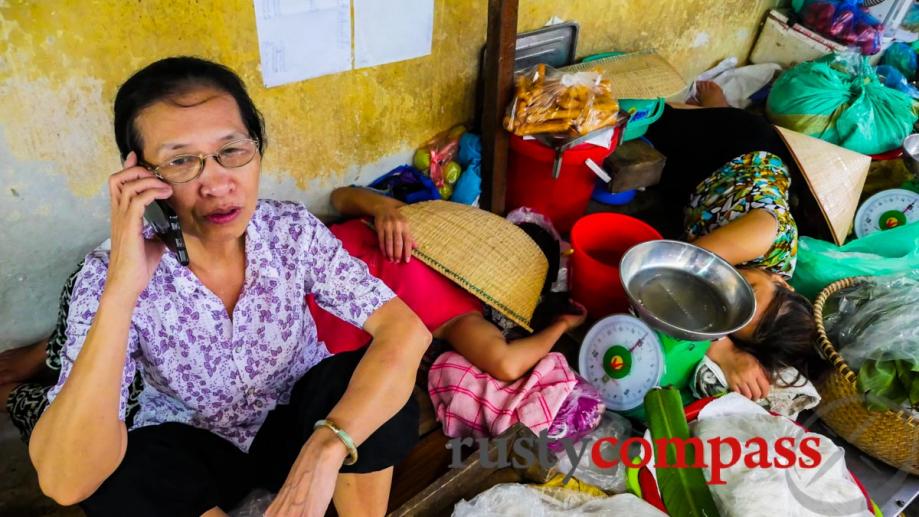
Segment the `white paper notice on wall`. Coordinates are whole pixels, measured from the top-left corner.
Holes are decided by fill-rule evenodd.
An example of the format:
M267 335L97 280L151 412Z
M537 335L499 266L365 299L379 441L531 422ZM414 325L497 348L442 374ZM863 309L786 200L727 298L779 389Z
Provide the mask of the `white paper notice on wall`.
M263 80L266 87L270 87L352 69L350 0L254 0L255 11Z
M354 10L354 55L355 68L363 68L425 56L431 53L433 26L434 0L353 0Z

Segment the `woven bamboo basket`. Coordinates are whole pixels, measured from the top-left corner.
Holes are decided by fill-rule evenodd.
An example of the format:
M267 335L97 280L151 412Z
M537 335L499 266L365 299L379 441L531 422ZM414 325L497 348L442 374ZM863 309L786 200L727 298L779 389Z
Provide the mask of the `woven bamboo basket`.
M828 338L824 323L824 307L828 299L838 291L855 285L863 279L854 277L841 280L831 284L821 291L814 305L819 337L818 349L833 366L833 371L816 384L822 400L817 410L819 415L830 428L844 439L868 454L890 465L915 475L919 475L919 421L905 411L869 411L856 387L856 374L848 365Z

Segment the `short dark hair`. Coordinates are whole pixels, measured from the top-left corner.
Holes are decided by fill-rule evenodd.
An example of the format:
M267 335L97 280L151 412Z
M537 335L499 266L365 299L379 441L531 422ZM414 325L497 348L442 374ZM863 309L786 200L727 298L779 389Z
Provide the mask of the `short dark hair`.
M552 292L551 288L558 278L560 263L560 243L549 231L535 223L525 222L518 225L537 245L548 261L547 273L542 288L540 301L534 310L530 325L534 332L538 332L547 327L561 315L569 313L576 313L576 309L570 305L568 292Z
M557 278L560 265L560 244L550 232L537 224L530 222L526 222L516 225L522 230L536 243L546 258L548 263L548 267L544 284L541 290L542 294L548 292Z
M799 371L799 378L790 383L795 386L802 376L807 379L815 380L825 371L828 364L820 357L816 347L818 335L813 306L808 299L781 284L775 283L775 295L765 310L750 342L732 338L737 347L755 356L774 380L778 371L786 367L793 367Z
M135 124L136 119L142 110L159 101L167 100L199 88L208 87L224 92L233 97L238 106L242 120L251 138L258 139L259 151L263 151L266 142L263 130L263 119L246 90L244 83L236 73L223 65L195 57L182 56L166 58L150 64L137 72L121 85L114 101L114 124L115 138L123 161L131 151L141 152L143 143Z

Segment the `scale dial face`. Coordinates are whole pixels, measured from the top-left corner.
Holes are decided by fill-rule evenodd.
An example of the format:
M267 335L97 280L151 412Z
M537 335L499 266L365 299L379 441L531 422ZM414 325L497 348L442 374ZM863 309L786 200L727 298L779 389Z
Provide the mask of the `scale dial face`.
M855 231L858 238L863 237L874 232L886 230L901 226L919 220L919 193L903 189L889 189L878 193L867 199L857 211L855 221Z
M647 392L659 384L664 371L664 358L661 343L655 332L642 321L629 315L613 315L598 321L588 332L580 348L579 357L580 374L600 391L608 409L615 411L626 411L641 405Z

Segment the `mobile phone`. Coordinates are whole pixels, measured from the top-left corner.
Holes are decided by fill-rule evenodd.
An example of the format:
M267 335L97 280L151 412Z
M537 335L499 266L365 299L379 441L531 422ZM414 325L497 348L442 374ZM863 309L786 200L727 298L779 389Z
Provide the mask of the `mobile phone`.
M150 223L158 237L166 244L166 246L176 253L179 261L183 266L188 266L189 260L185 242L182 233L177 215L165 201L158 199L146 207L145 214L145 219Z

